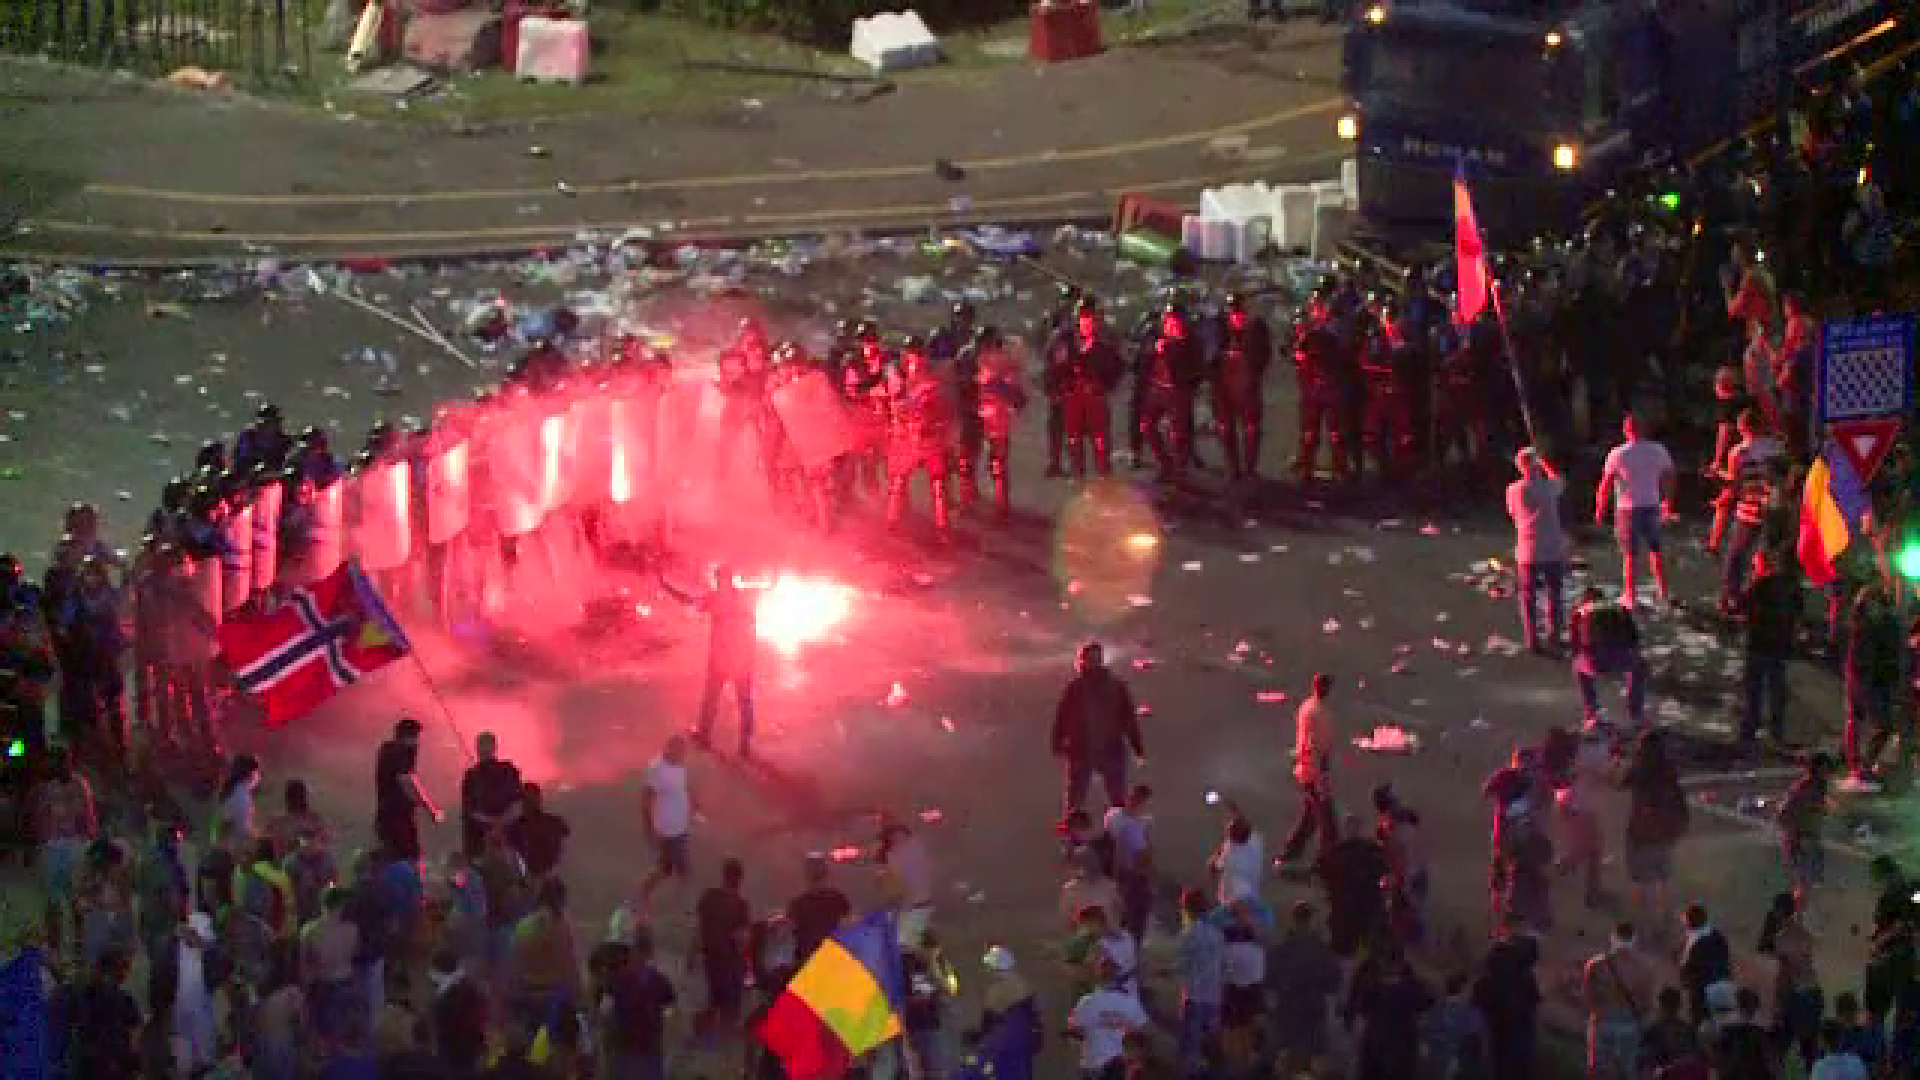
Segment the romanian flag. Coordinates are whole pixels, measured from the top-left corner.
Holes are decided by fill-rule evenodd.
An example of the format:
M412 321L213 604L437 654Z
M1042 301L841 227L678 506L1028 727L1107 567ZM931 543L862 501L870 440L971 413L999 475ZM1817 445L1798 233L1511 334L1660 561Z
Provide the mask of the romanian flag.
M779 1057L790 1080L834 1080L845 1075L855 1059L901 1034L902 966L896 921L892 911L881 911L843 929L824 942L798 970L779 999L772 1003L755 1031L762 1044Z
M346 563L328 577L293 591L281 605L266 613L248 616L221 625L217 637L221 658L232 671L242 690L258 696L266 707L269 725L278 727L303 717L337 692L410 653L410 645L398 623L367 578L354 563Z
M1809 581L1817 587L1829 585L1838 578L1837 563L1866 518L1871 506L1866 490L1846 456L1829 442L1810 468L1804 484L1797 548L1800 564Z
M1490 276L1486 259L1484 241L1477 219L1463 164L1457 166L1453 185L1456 242L1458 317L1462 325L1472 326L1488 304L1490 292Z

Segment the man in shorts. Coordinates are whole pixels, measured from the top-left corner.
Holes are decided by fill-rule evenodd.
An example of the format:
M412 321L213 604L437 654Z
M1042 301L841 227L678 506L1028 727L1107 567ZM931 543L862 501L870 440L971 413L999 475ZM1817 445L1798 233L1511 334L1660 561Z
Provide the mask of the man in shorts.
M689 876L689 846L693 807L688 771L685 766L687 739L676 734L669 738L660 756L646 770L643 792L643 825L655 847L657 867L642 886L642 901L646 904L660 885L672 878L684 884Z
M1670 511L1674 480L1674 464L1665 446L1657 441L1641 438L1639 421L1630 411L1623 421L1624 441L1613 448L1607 456L1596 495L1594 525L1603 526L1610 501L1615 505L1615 531L1622 555L1623 602L1630 606L1637 604L1635 558L1643 551L1647 553L1661 604L1671 603L1661 544L1661 524Z

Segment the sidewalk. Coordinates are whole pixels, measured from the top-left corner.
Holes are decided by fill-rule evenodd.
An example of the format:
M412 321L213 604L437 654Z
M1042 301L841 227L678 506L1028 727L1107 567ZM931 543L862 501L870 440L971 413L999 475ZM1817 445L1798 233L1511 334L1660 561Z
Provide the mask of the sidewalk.
M19 60L0 60L0 101L14 105L0 132L0 160L17 163L0 180L0 219L19 216L23 227L0 243L15 254L169 260L228 256L271 248L284 255L419 254L539 247L587 229L671 228L700 237L918 227L940 223L1042 221L1105 215L1122 191L1147 191L1177 201L1233 180L1304 181L1333 175L1345 147L1335 138L1337 39L1318 26L1118 50L1060 67L920 72L886 95L860 102L796 93L715 112L656 121L596 116L480 133L427 130L248 98L229 98ZM959 179L935 169L942 159L959 167Z

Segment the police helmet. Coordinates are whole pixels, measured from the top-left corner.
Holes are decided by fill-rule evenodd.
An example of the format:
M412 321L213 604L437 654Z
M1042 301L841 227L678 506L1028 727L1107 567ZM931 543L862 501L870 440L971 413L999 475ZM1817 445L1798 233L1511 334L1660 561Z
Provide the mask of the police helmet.
M877 323L870 319L862 319L855 324L854 335L857 340L864 343L877 343L880 339L880 332Z
M328 444L328 437L324 429L317 426L310 425L301 432L299 441L303 446L317 448L326 448Z
M96 529L98 525L98 512L96 507L88 502L76 502L69 505L63 517L63 530L68 533L79 533L84 529L89 530Z
M764 343L766 337L764 328L757 318L749 316L741 319L738 325L738 337L740 341L755 341Z
M209 440L204 442L195 457L195 468L219 470L224 467L227 458L225 443L219 440Z
M1100 312L1098 298L1090 293L1080 295L1075 312L1079 315L1096 315Z
M972 304L966 300L956 301L951 310L951 321L955 324L971 324L976 318L976 311Z
M1224 299L1223 310L1230 313L1237 312L1244 312L1246 308L1246 297L1242 292L1235 290L1227 293Z
M843 318L836 321L832 333L832 339L837 343L844 343L852 341L858 332L859 325L855 320Z
M164 484L161 491L160 506L164 511L175 512L183 508L192 488L190 482L185 477L175 477Z
M926 340L918 334L908 334L900 339L898 349L903 354L919 354L926 352Z
M804 349L794 340L783 340L774 349L771 355L772 362L778 366L804 367L807 361Z
M974 337L974 344L979 348L993 348L999 346L1003 339L1002 334L998 327L991 324L983 324L976 331Z
M25 576L24 566L19 558L11 552L0 554L0 587L15 586L24 582Z
M548 315L548 324L554 337L563 339L571 337L578 331L580 321L576 311L565 305L560 305L553 308Z
M195 516L204 518L224 502L220 492L213 484L202 482L194 487L187 504L188 511Z
M523 380L528 377L530 370L530 363L529 358L523 355L514 358L509 364L505 376L506 381L511 382ZM536 347L544 347L547 342L543 340L536 343Z

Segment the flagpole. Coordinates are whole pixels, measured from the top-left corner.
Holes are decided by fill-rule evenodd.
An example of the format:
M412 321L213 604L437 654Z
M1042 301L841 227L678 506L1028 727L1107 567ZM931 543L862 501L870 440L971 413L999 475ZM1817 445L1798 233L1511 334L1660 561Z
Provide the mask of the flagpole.
M1540 446L1526 385L1514 346L1501 297L1500 283L1489 274L1488 287L1489 295L1499 324L1511 378L1515 388L1529 443L1542 452L1547 449Z
M452 732L461 751L470 763L476 761L475 755L457 722L449 705L417 651L409 650L408 654L433 700L438 707L443 721Z

